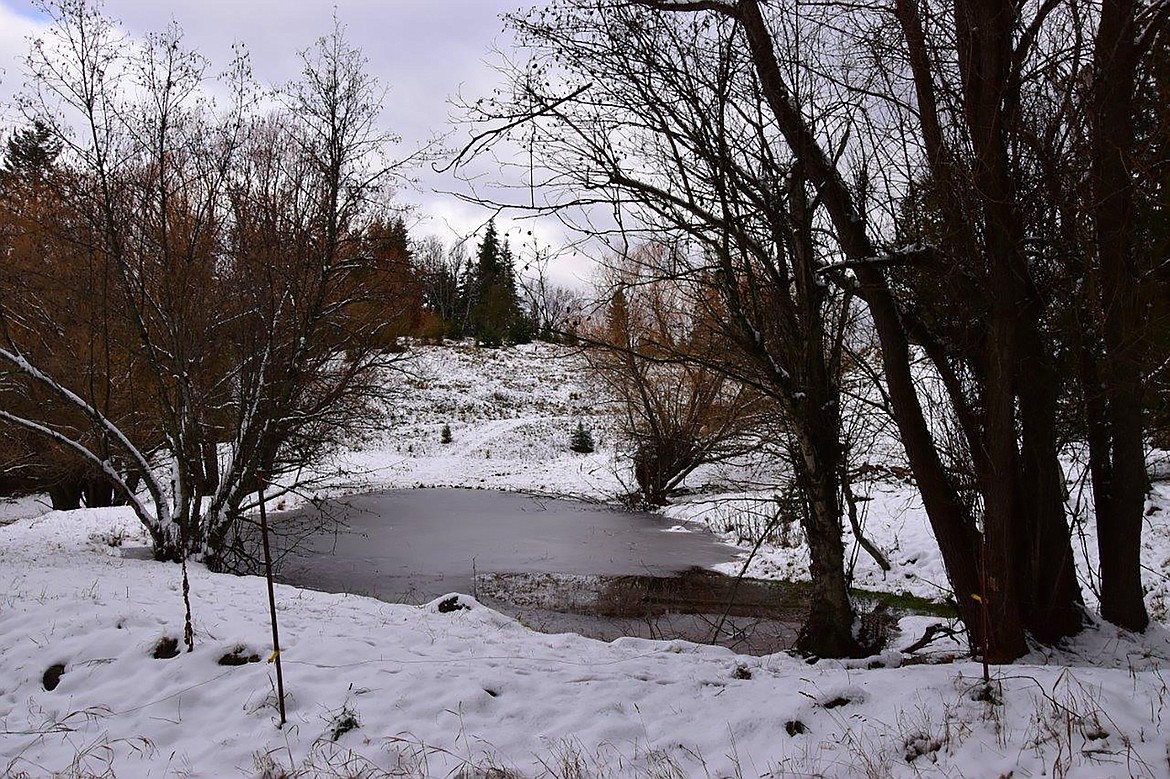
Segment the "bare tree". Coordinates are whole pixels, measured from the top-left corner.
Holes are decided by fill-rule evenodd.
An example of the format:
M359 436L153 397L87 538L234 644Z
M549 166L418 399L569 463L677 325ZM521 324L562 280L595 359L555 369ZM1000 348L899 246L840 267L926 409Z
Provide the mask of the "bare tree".
M184 48L177 27L134 46L119 38L112 23L86 3L67 0L45 6L54 25L30 56L33 90L25 99L26 110L44 119L64 145L62 160L70 185L56 192L71 216L60 239L92 259L111 287L106 309L123 324L137 359L133 386L154 420L158 444L121 425L92 392L44 363L35 351L36 331L16 328L26 310L7 288L0 302L5 341L0 358L21 381L57 398L87 422L102 446L91 445L65 418L0 409L1 418L65 447L103 469L152 534L157 556L172 559L194 551L218 566L241 513L266 486L268 498L298 486L321 455L361 430L381 392L381 371L397 358L384 349L396 291L373 265L369 236L393 164L382 155L386 139L377 126L381 94L338 27L304 53L303 79L277 92L279 106L264 113L241 56L228 72L234 103L221 113L202 94L207 62ZM146 487L141 495L130 474Z
M1168 126L1162 89L1156 83L1165 79L1170 11L1162 3L1144 4L1135 0L1110 0L1102 3L1090 63L1077 63L1092 75L1088 104L1089 200L1084 212L1093 225L1092 264L1087 275L1095 296L1088 302L1099 323L1100 348L1097 368L1086 354L1085 400L1096 407L1088 416L1090 459L1099 542L1102 617L1131 630L1144 630L1149 622L1142 583L1140 553L1145 494L1148 487L1144 446L1147 381L1170 355L1167 343L1157 335L1166 331L1168 313L1165 302L1170 291L1170 267L1147 217L1159 190L1165 192L1170 156L1164 144ZM1143 106L1152 91L1157 97Z
M543 340L553 340L570 337L579 324L582 317L585 302L583 294L566 286L554 283L549 277L548 266L551 258L548 252L536 249L533 256L524 262L518 281L520 288L521 302L536 336Z
M802 327L822 328L835 317L809 313L827 280L865 301L880 342L885 390L973 643L992 661L1010 661L1026 650L1026 634L1049 644L1080 629L1083 620L1065 512L1059 448L1059 348L1052 329L1059 286L1048 282L1078 268L1051 238L1049 218L1060 202L1082 202L1045 171L1038 147L1078 135L1086 107L1108 103L1123 123L1106 131L1108 110L1098 110L1088 179L1104 196L1068 217L1095 224L1108 301L1106 351L1118 360L1108 450L1126 476L1114 486L1118 511L1104 516L1102 553L1113 548L1110 575L1125 606L1106 609L1113 619L1142 627L1138 562L1141 379L1133 346L1148 329L1136 275L1116 247L1135 256L1133 241L1101 244L1133 224L1116 163L1136 142L1126 123L1133 110L1130 77L1163 33L1167 14L1158 4L1145 10L1122 0L1100 12L1084 5L966 0L953 6L903 0L875 7L810 3L767 7L755 0L570 0L514 22L537 54L515 78L516 101L488 117L501 132L529 120L548 165L544 184L572 183L548 199L548 208L608 202L623 229L670 226L707 247L711 271L737 296L793 294ZM942 416L960 434L959 469L945 461L911 359L924 354L943 391ZM762 262L752 245L783 247L761 257L795 257L786 275L747 265L741 282L729 282L728 258ZM502 137L490 128L468 147L472 153ZM774 299L761 298L775 321L788 322ZM748 322L748 341L765 342L767 331ZM1081 100L1078 89L1092 81L1097 102Z
M992 660L1010 660L1026 650L1025 633L1052 643L1081 626L1080 603L1063 504L1063 475L1058 456L1056 351L1048 325L1057 302L1046 279L1078 268L1049 243L1041 216L1078 199L1042 169L1036 141L1075 135L1084 122L1077 90L1089 73L1095 86L1091 178L1098 196L1080 216L1094 225L1107 300L1105 348L1117 370L1107 417L1115 475L1113 511L1102 517L1102 546L1118 600L1105 612L1136 629L1145 626L1137 555L1140 531L1141 376L1132 347L1148 327L1140 301L1142 285L1123 256L1135 257L1133 241L1101 242L1132 227L1131 181L1120 184L1118 163L1134 146L1132 76L1166 28L1165 9L1122 2L1093 6L972 0L949 7L910 1L894 3L889 18L850 8L845 25L837 17L810 15L811 25L833 30L845 50L879 52L878 71L906 77L913 91L905 95L891 74L879 90L860 88L844 56L829 79L796 66L774 31L806 23L794 14L766 13L756 1L688 3L645 0L639 4L668 12L709 12L733 22L750 52L770 113L818 192L833 223L834 237L858 281L882 341L885 375L894 411L971 635ZM866 103L895 120L886 129L905 141L906 161L892 194L927 175L936 205L938 243L878 244L881 226L865 219L867 189L851 186L841 164L845 138L834 144L814 92L790 79L793 72L827 89L828 93ZM950 406L966 441L980 501L972 512L940 461L908 368L911 341L927 354L945 385ZM889 266L934 275L936 297L908 296L882 271ZM950 339L940 313L954 306L972 338ZM854 143L879 156L885 135L861 137Z
M712 349L717 348L703 312L679 284L659 277L656 262L670 251L664 246L645 246L626 259L609 265L610 281L603 286L610 299L603 320L586 328L583 334L590 347L584 352L591 371L621 409L622 433L628 445L637 491L630 499L642 505L665 505L689 475L701 466L731 460L757 447L759 430L765 419L765 404L759 394L726 378L724 374L709 367Z
M436 316L449 335L456 335L460 333L467 317L467 311L460 284L468 269L467 251L463 242L455 242L448 246L435 236L429 236L417 244L416 253L423 291L423 303L427 310Z
M617 2L601 8L585 2L561 4L553 14L534 13L513 22L534 56L516 75L514 103L501 112L512 117L527 112L551 180L577 192L575 202L610 202L626 238L638 234L674 240L679 249L667 264L646 269L663 282L684 289L708 326L708 346L674 353L699 373L718 378L723 390L767 398L781 413L783 424L774 426L774 447L787 453L807 509L802 517L812 559L813 603L800 643L809 652L837 656L858 653L845 575L842 537L845 451L842 445L840 385L842 337L851 292L832 289L818 273L830 260L818 234L819 208L799 160L776 151L783 146L773 119L761 111L762 95L752 63L730 34L733 25L719 19L685 19ZM565 71L569 83L545 87Z

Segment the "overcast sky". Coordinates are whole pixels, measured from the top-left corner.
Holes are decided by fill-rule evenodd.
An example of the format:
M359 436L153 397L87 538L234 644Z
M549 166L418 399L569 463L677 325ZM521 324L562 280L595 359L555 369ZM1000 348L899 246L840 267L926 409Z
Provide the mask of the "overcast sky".
M298 53L331 28L334 7L351 43L365 50L370 70L389 90L382 115L387 128L402 137L403 154L438 135L451 133L446 144L456 148L469 130L451 123L453 98L460 94L472 100L489 93L499 80L492 66L511 45L500 15L539 0L147 0L106 0L104 8L132 36L160 30L174 18L184 30L186 43L210 59L215 70L224 67L230 58L232 43L241 42L250 50L255 77L263 83L284 83L300 76ZM417 170L421 191L401 190L398 198L415 206L413 235L435 234L448 241L476 230L492 213L442 192L467 190L467 186L448 174L439 175L426 166ZM24 81L22 61L27 50L27 38L43 29L43 20L30 0L0 0L0 99L3 105L3 124L8 129L19 123L11 102ZM527 230L534 229L540 244L560 245L566 239L555 222L517 223L505 218L500 222L519 251L532 242ZM565 257L552 270L561 282L588 274L582 263ZM481 170L486 179L495 171Z

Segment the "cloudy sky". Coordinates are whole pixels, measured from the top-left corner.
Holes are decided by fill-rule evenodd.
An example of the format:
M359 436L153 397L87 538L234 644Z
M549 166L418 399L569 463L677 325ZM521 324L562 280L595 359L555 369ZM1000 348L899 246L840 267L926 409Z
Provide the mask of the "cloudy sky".
M350 41L365 51L371 71L389 90L382 117L387 127L401 137L403 154L435 137L447 134L446 146L457 147L468 137L468 128L450 122L456 111L451 101L461 94L470 100L489 93L499 80L493 65L512 44L500 15L540 0L233 0L105 0L105 11L134 36L162 29L173 19L184 29L186 43L210 59L214 67L223 67L230 58L232 43L244 43L251 54L255 76L263 83L283 83L299 76L298 52L330 29L334 7ZM448 241L475 231L492 215L490 211L445 193L469 191L468 184L424 166L417 170L419 191L401 190L399 199L414 205L414 235L434 234ZM44 29L44 19L30 0L0 0L0 103L3 107L3 126L8 129L20 122L12 106L12 96L21 88L27 39ZM501 221L515 246L531 244L530 229L541 245L558 246L567 240L556 222L516 222L505 217ZM563 284L588 274L583 262L567 254L550 270ZM485 184L499 175L494 170L480 169L478 181Z

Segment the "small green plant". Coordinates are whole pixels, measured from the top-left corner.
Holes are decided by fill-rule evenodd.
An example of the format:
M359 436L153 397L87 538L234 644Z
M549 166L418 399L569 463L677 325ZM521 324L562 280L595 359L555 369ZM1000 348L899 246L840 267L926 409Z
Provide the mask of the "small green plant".
M331 713L329 723L328 735L331 741L336 742L342 736L352 730L359 728L361 723L355 710L346 703L339 709Z
M570 443L570 447L572 451L585 454L595 452L595 445L591 431L584 426L583 422L579 421L577 426L571 436Z
M451 443L453 439L450 425L445 423L441 430L441 437L440 439L442 444L447 444Z

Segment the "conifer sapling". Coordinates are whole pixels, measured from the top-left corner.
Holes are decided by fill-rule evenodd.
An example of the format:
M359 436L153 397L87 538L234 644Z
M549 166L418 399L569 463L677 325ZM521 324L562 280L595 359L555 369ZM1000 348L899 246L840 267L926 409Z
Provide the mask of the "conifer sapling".
M570 442L570 447L574 452L583 453L592 453L595 449L594 441L590 430L584 427L583 422L579 421L577 427L572 434Z

